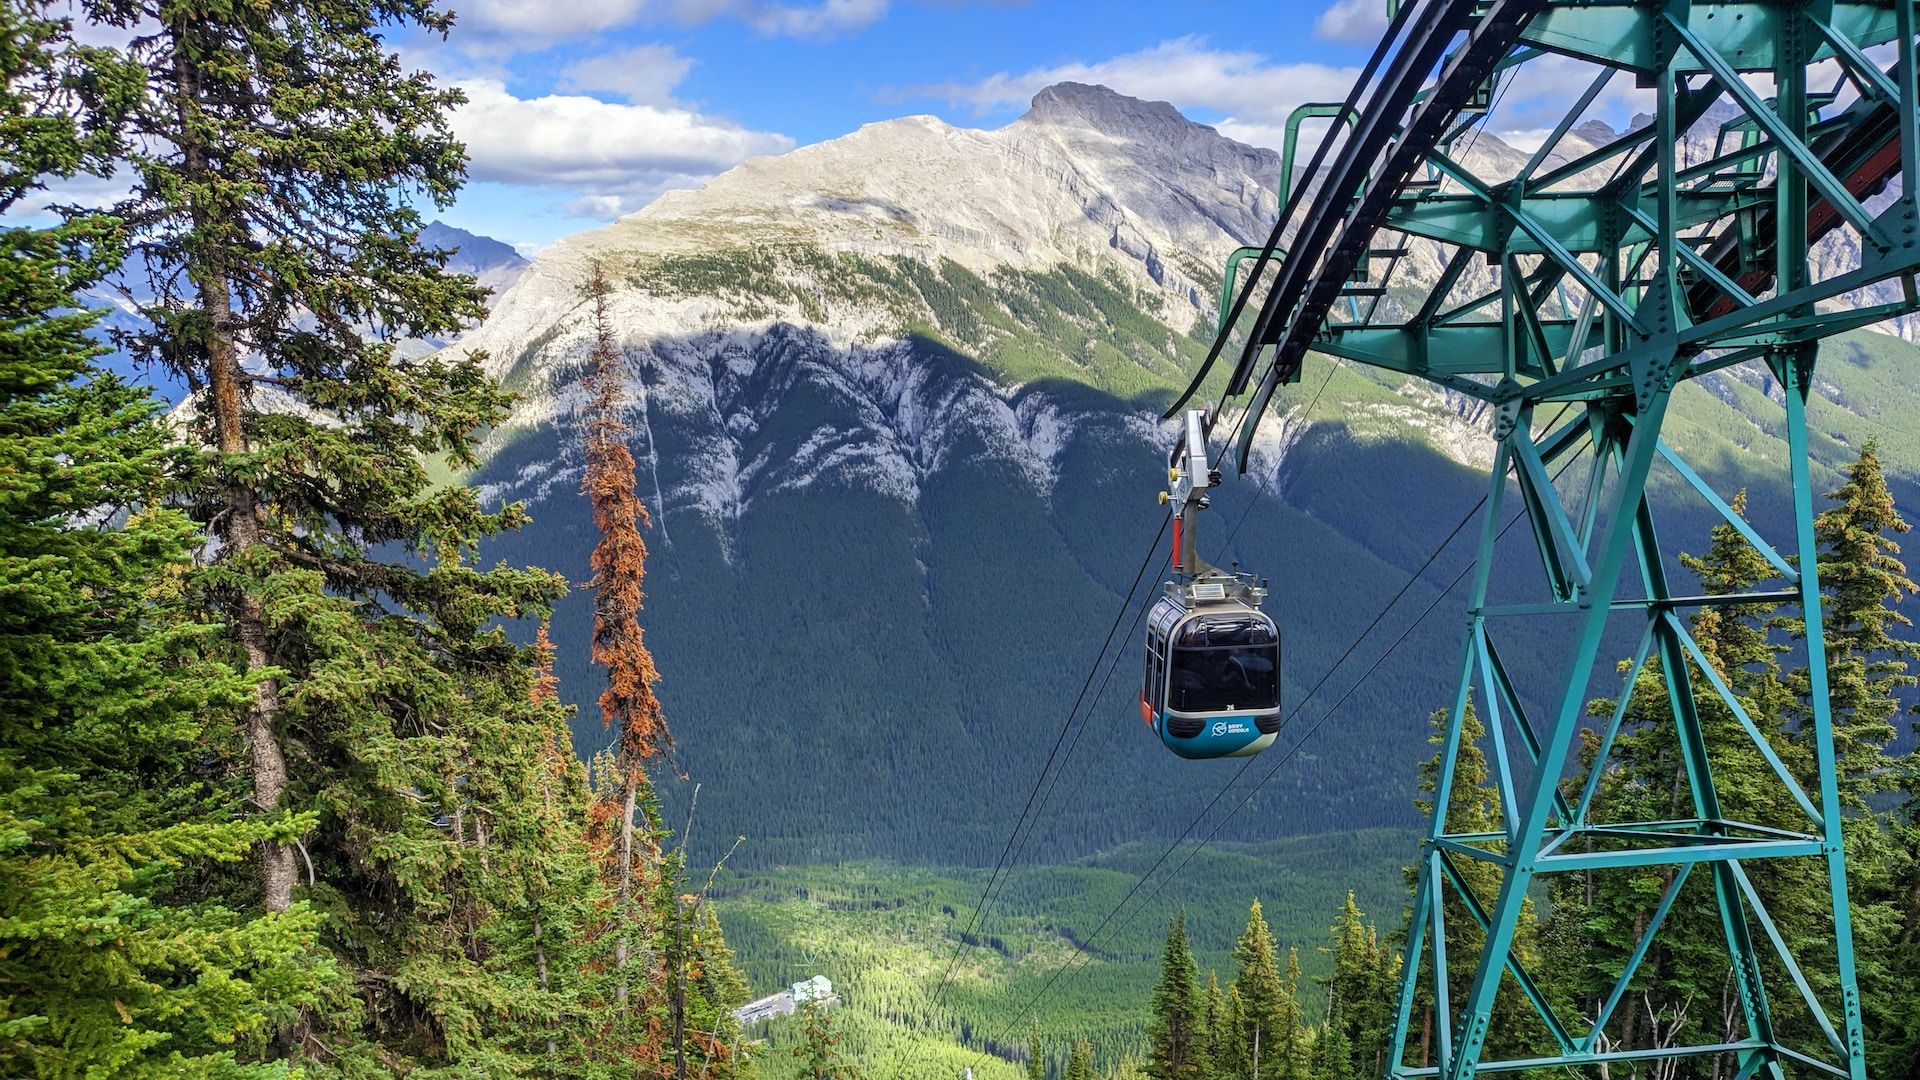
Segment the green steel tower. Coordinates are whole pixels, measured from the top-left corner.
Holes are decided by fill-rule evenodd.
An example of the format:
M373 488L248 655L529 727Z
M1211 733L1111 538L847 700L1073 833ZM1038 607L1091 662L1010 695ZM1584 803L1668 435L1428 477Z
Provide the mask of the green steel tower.
M1422 379L1485 404L1495 418L1492 476L1434 805L1446 807L1470 702L1483 720L1503 823L1492 832L1450 832L1439 810L1422 844L1388 1077L1448 1077L1663 1060L1720 1058L1733 1075L1866 1077L1815 556L1807 417L1821 339L1920 309L1915 0L1690 3L1682 0L1419 0L1400 9L1287 206L1265 250L1250 251L1211 360L1233 359L1227 393L1249 393L1256 419L1312 351ZM1767 540L1662 435L1673 393L1686 381L1747 363L1770 373L1785 443L1792 535ZM1613 990L1597 1008L1569 1016L1513 947L1527 897L1542 875L1661 867L1667 887L1649 899ZM1801 776L1777 752L1690 634L1687 615L1708 605L1784 604L1804 617L1811 688L1810 739L1817 768ZM1733 990L1727 1037L1657 1046L1623 1046L1610 1034L1642 964L1689 879L1709 884ZM1625 686L1651 664L1663 673L1690 812L1675 820L1607 820L1595 805L1595 780L1571 786L1585 752L1597 779L1615 747L1629 695L1614 680L1620 640L1634 641ZM1676 491L1702 501L1749 541L1789 585L1779 592L1689 596L1674 585L1655 519ZM1793 822L1735 820L1723 811L1706 711L1730 713L1798 814ZM1803 860L1827 888L1831 938L1788 941L1769 911L1752 869L1766 860ZM1507 92L1572 104L1524 164L1472 154L1476 128ZM1496 995L1551 1040L1537 1055L1489 1061L1489 1030L1519 1020L1495 1013ZM1522 567L1495 547L1502 507L1519 503L1534 535ZM1500 650L1519 633L1557 642L1550 669L1516 673ZM1650 118L1597 144L1583 121L1626 102ZM1778 1009L1818 1026L1817 1045L1791 1045L1774 1030ZM1622 705L1580 745L1589 699L1617 693ZM1434 1016L1425 1061L1409 1061L1417 1001ZM1468 864L1488 864L1500 884L1488 903L1465 885ZM1440 268L1410 285L1394 272L1416 257Z

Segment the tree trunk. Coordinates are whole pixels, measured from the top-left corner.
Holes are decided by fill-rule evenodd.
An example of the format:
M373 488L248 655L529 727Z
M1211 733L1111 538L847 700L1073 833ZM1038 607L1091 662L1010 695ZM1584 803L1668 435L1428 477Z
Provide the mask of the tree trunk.
M629 997L628 969L633 921L631 909L633 892L634 819L637 799L637 786L632 770L633 766L629 765L622 770L622 817L619 844L620 868L617 881L617 905L621 921L621 932L615 946L615 967L621 973L616 999L624 1006Z
M533 922L532 931L535 944L535 955L539 988L545 995L549 990L549 971L548 962L544 947L543 923L537 916ZM550 1035L545 1042L546 1053L550 1056L556 1054L556 1042Z
M209 395L216 449L223 454L244 453L247 448L243 426L242 378L229 271L216 246L214 251L202 250L188 253L188 274L196 289L203 318ZM287 788L286 760L275 726L282 704L276 679L260 679L244 724L250 759L254 803L264 814L279 810ZM196 136L191 105L199 95L196 71L186 41L191 31L183 25L169 27L174 39L175 107L187 181L205 183L212 173L206 147ZM240 558L263 541L256 491L240 483L228 483L226 490L226 559ZM244 590L233 602L230 616L250 673L271 667L264 613L258 596ZM266 842L259 847L264 905L269 912L283 912L290 906L296 870L291 846ZM217 224L210 209L197 200L190 208L196 232L205 235Z
M686 909L676 895L674 902L676 919L674 952L676 973L673 1034L677 1080L686 1080L685 1031L685 1005L687 958L685 937L686 923Z

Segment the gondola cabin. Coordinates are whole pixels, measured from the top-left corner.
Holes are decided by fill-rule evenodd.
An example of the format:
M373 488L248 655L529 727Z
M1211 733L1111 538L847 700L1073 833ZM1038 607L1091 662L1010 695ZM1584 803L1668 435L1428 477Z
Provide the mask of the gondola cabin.
M1140 708L1144 721L1172 752L1189 759L1251 756L1274 743L1280 724L1280 638L1274 622L1258 608L1265 591L1245 575L1215 574L1184 582L1170 582L1149 613Z

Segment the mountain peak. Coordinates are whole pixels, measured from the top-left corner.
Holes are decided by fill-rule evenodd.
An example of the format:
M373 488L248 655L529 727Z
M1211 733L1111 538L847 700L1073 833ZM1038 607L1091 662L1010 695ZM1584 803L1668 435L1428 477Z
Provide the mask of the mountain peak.
M1102 85L1062 82L1042 89L1032 98L1030 110L1022 119L1029 122L1058 126L1090 127L1108 134L1131 137L1160 136L1206 126L1193 123L1166 101L1148 101L1128 96Z
M449 267L459 272L476 274L499 267L523 268L528 262L512 246L491 237L482 236L435 219L420 230L419 241L424 247L450 249L455 253L449 260Z

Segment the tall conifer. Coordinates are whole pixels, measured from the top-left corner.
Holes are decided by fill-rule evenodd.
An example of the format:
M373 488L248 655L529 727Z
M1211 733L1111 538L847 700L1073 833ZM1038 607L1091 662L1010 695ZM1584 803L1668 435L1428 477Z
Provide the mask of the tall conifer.
M1487 733L1470 696L1462 717L1459 744L1443 822L1448 832L1500 832L1503 828L1500 800L1480 741ZM1449 884L1444 900L1451 1001L1463 1001L1473 974L1473 962L1484 939L1464 902ZM1441 748L1421 766L1416 808L1424 815L1432 815L1449 723L1447 709L1432 713L1429 743ZM1456 870L1483 908L1491 910L1500 886L1500 870L1490 861L1465 858L1453 860ZM1415 1002L1422 1019L1418 1053L1421 1063L1429 1063L1434 1034L1432 978L1427 970L1419 973ZM1536 959L1537 917L1530 897L1523 904L1511 945L1514 956L1531 965ZM1488 1054L1504 1053L1523 1044L1526 1029L1515 1023L1488 1033ZM1507 980L1497 994L1495 1006L1503 1011L1517 1002L1520 1010L1528 1009ZM1421 957L1422 968L1430 967L1431 946Z
M1154 1080L1205 1080L1208 1074L1204 1003L1200 997L1197 968L1191 953L1185 929L1183 913L1169 925L1162 956L1161 974L1152 996L1152 1017L1148 1027L1149 1051L1146 1070Z
M306 906L264 916L197 895L196 880L220 875L256 844L286 841L311 824L311 817L248 814L239 791L208 766L238 750L221 725L249 696L248 680L202 655L214 628L195 620L180 589L199 532L185 516L161 505L186 458L173 448L151 397L93 365L101 350L88 335L97 320L78 297L120 259L118 221L78 212L47 227L0 229L0 582L0 1067L7 1076L276 1075L258 1060L275 1028L340 985L334 965L309 959L318 917ZM0 214L14 209L50 177L107 172L120 144L117 111L139 86L140 70L106 50L75 45L69 21L30 1L0 8Z
M1208 984L1204 997L1204 1042L1210 1075L1216 1077L1229 1075L1229 1055L1226 1047L1233 1037L1233 1020L1230 1016L1228 999L1222 990L1217 972L1209 970Z
M1079 1038L1072 1044L1063 1080L1096 1080L1096 1075L1091 1044L1086 1038Z
M1920 790L1920 773L1912 750L1903 763L1888 757L1903 694L1920 682L1909 669L1920 648L1896 633L1912 624L1899 607L1918 591L1901 559L1898 537L1910 530L1887 485L1877 442L1869 440L1845 473L1843 484L1826 496L1835 502L1815 519L1838 781L1849 813L1844 825L1855 952L1873 1075L1902 1075L1920 1064L1920 963L1913 954L1920 935L1920 817L1913 793ZM1824 916L1825 880L1816 878L1804 883L1805 906L1815 917ZM1881 793L1904 783L1908 813L1878 814ZM1831 997L1830 963L1816 956L1808 976ZM1789 681L1803 696L1811 690L1806 672L1800 668ZM1787 627L1798 635L1805 625L1788 620Z
M646 854L635 850L633 820L647 760L661 753L669 738L654 687L659 677L640 626L647 547L640 529L650 522L647 510L635 492L634 461L625 442L630 431L620 416L628 398L624 358L616 340L609 304L613 287L599 263L592 265L585 290L591 307L592 339L584 385L588 395L582 489L589 501L599 539L590 559L594 605L592 659L606 668L606 685L598 699L604 726L617 734L618 763L622 773L622 815L617 868L618 902L627 906L635 897L635 863ZM615 962L623 968L627 962L624 943Z
M1264 1080L1289 1076L1291 1043L1286 1040L1297 1032L1298 1010L1279 972L1274 939L1263 916L1262 905L1256 899L1250 906L1248 922L1232 953L1238 969L1232 986L1238 995L1237 1024L1232 1052L1235 1062L1251 1080Z
M146 327L120 336L136 359L165 366L192 388L185 432L204 449L183 500L210 532L209 561L187 584L225 629L209 650L247 678L252 696L240 726L252 807L268 819L289 808L316 813L312 832L261 844L250 901L270 912L289 910L303 884L328 913L326 943L353 972L355 991L289 1032L286 1047L345 1070L398 1070L447 1061L485 1069L517 1068L507 1044L508 1006L485 930L499 914L503 867L527 873L538 861L501 848L539 839L499 827L504 808L479 796L530 797L485 784L508 756L519 770L547 724L531 702L532 656L511 642L499 620L540 614L563 590L553 574L478 564L478 545L526 520L518 506L486 510L473 490L431 480L434 459L471 468L475 435L503 417L509 400L473 355L401 353L400 341L451 335L483 312L474 281L444 271L446 252L420 248L418 203L446 204L464 176L464 153L446 125L460 94L402 66L389 40L405 32L445 33L452 19L429 0L328 0L215 6L178 0L81 0L89 18L129 32L124 54L146 72L130 115L125 167L133 192L115 211L131 225L128 288Z
M1842 796L1851 810L1866 811L1868 798L1894 781L1881 753L1897 734L1892 719L1900 710L1898 691L1920 684L1920 677L1908 672L1909 662L1920 653L1920 647L1893 635L1892 628L1912 625L1897 605L1920 591L1899 559L1900 545L1895 538L1909 530L1886 484L1877 442L1870 439L1847 471L1844 483L1826 496L1836 503L1815 518L1823 600L1823 627L1835 748ZM1811 690L1805 669L1793 674L1792 685L1804 698ZM1801 620L1786 621L1797 637L1805 634Z
M1389 1040L1398 971L1397 958L1380 941L1377 929L1366 921L1350 890L1330 931L1333 969L1326 982L1329 1011L1325 1029L1336 1032L1350 1059L1349 1072L1356 1077L1370 1078L1383 1073L1386 1044Z
M830 1007L822 1002L813 999L801 1008L801 1040L793 1051L800 1063L800 1076L805 1080L858 1080L858 1073L845 1063L840 1047L841 1035L834 1023Z

